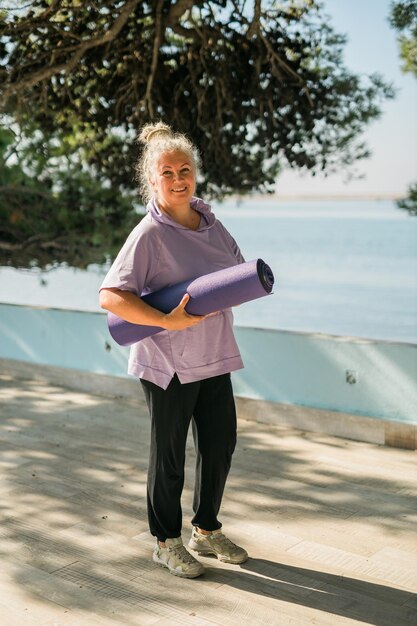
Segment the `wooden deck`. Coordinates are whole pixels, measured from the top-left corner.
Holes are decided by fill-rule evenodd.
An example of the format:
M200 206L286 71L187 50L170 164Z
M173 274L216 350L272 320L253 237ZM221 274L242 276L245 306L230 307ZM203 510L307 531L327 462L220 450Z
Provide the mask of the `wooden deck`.
M41 625L74 626L155 624L160 625L306 625L371 624L397 626L417 624L417 452L384 447L247 421L239 421L239 440L220 518L228 535L248 549L251 558L241 566L225 565L212 558L201 559L208 569L204 577L190 581L177 578L151 563L153 540L147 531L145 498L149 424L138 386L138 401L119 400L72 391L37 381L21 381L5 375L0 377L1 418L0 423L0 508L0 623L5 626ZM185 542L190 532L194 454L190 438L183 501Z

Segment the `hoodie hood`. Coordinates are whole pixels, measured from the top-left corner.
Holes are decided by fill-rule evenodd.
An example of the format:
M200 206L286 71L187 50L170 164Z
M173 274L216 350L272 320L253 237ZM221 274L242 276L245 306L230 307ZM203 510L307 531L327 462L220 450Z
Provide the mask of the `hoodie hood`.
M214 213L211 210L211 206L206 203L201 199L193 196L190 202L190 206L201 214L201 222L197 232L211 228L214 224L216 220ZM147 210L155 221L166 224L175 228L189 230L188 228L176 222L163 212L158 206L155 198L152 198L147 206Z

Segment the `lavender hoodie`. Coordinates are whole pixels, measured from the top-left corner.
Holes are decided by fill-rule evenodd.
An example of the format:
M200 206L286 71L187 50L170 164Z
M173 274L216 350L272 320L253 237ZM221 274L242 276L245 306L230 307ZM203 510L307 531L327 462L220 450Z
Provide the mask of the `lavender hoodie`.
M148 204L147 214L129 235L104 280L100 288L114 288L130 291L140 296L177 283L244 262L243 257L235 241L211 211L211 207L198 198L193 198L190 205L201 214L200 227L195 231L178 224L160 210L154 199ZM196 325L180 331L162 331L131 346L128 369L128 374L148 380L165 389L176 372L181 383L188 383L241 369L243 365L233 333L233 315L231 309L226 309Z

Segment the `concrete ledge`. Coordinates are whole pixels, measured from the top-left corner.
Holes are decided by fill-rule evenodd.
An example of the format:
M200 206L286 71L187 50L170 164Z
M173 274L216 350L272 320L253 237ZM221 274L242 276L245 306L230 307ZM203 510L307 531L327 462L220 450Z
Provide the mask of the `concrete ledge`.
M236 399L238 414L240 419L252 420L260 422L290 426L305 431L324 433L338 437L387 446L415 450L417 439L417 426L368 417L295 405L284 404L238 397Z
M20 379L31 379L44 381L71 389L99 395L106 395L112 397L130 398L135 399L142 400L142 395L141 386L136 379L89 372L74 369L55 366L35 364L23 361L8 359L0 359L0 372L14 377Z
M385 445L393 447L402 448L413 450L417 450L417 427L412 425L402 424L398 423L387 422L385 426Z
M235 333L245 367L233 374L233 383L236 395L257 400L316 408L320 410L357 415L417 426L417 344L410 344L352 337L236 326ZM109 337L106 313L34 307L0 303L0 358L23 361L35 365L42 365L126 378L129 350L118 345Z
M287 426L306 431L329 434L338 437L382 445L413 450L417 449L417 427L413 425L333 411L317 409L298 405L294 405L237 397L236 402L239 419ZM29 379L42 380L68 388L100 395L130 399L144 403L141 387L136 380L104 374L93 373L67 368L34 364L23 361L7 359L0 359L0 372L20 379Z

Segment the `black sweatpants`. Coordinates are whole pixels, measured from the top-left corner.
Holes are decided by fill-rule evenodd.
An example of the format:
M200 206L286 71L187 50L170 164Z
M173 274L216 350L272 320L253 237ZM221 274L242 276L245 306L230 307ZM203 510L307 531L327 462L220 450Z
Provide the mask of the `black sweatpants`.
M230 374L226 374L191 383L181 384L175 374L166 391L149 381L141 379L151 418L151 437L147 496L148 516L150 531L159 541L180 536L182 525L181 495L183 489L186 440L191 418L197 458L192 524L206 530L214 530L222 527L217 518L236 442L236 414Z

